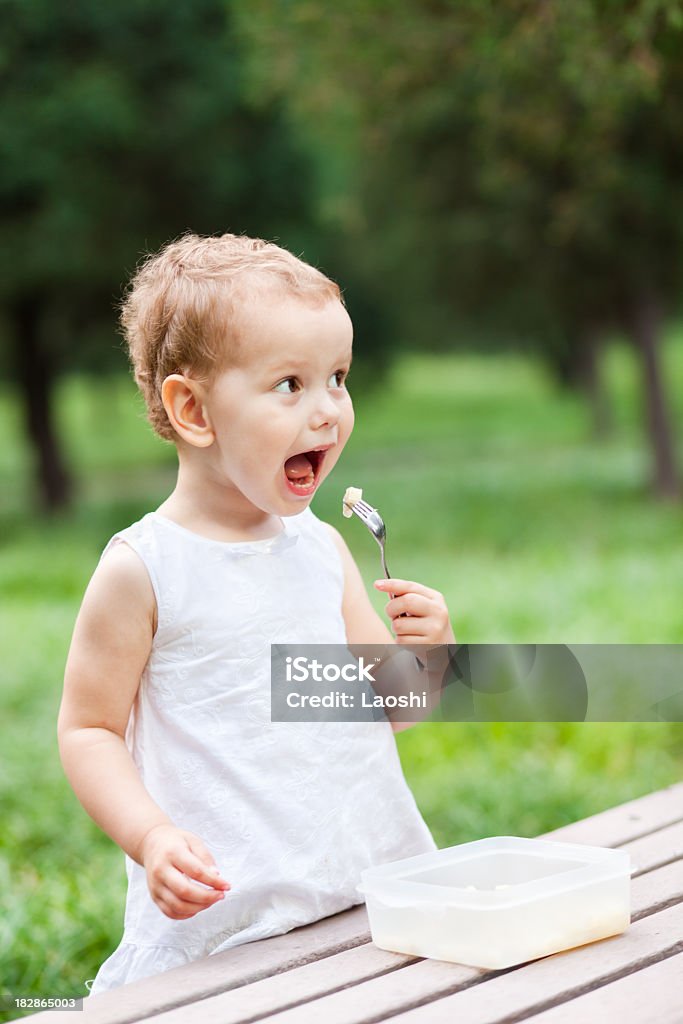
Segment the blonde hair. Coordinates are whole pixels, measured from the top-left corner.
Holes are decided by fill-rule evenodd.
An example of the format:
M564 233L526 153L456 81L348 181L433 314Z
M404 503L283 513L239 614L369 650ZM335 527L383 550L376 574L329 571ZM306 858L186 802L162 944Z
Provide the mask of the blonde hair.
M172 373L184 373L209 383L217 372L237 362L241 356L238 312L244 313L247 299L274 287L309 304L321 305L331 300L343 301L339 287L321 272L273 243L238 235L202 236L188 233L144 259L135 272L121 305L121 323L136 381L146 403L148 419L156 432L168 441L176 438L162 402L161 390L164 379Z

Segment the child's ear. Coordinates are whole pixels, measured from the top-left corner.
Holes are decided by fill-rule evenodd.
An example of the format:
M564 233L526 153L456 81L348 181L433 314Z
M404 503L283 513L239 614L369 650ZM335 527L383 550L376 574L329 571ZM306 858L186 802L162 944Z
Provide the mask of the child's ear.
M203 399L202 387L198 382L179 374L171 374L163 381L161 395L163 404L171 424L180 437L194 447L208 447L214 442L215 435L210 423Z

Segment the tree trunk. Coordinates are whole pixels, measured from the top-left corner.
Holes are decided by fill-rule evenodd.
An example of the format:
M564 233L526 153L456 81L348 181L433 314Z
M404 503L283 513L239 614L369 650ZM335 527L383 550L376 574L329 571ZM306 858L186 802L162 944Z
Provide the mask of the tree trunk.
M596 439L604 439L611 433L613 424L611 409L600 370L599 353L599 334L593 329L586 329L579 340L579 349L577 354L579 361L579 377L581 386L587 396L592 413L593 435Z
M52 364L41 343L40 328L42 301L39 295L33 293L15 301L10 310L14 349L14 358L17 380L23 400L26 429L34 451L37 483L43 509L50 514L68 507L72 492L71 480L66 468L55 427L52 402L55 377Z
M580 382L581 371L576 346L572 343L568 343L565 347L544 353L548 358L551 371L558 386L564 391L574 391Z
M661 371L659 345L661 336L662 310L656 296L644 288L637 297L631 321L631 334L642 360L646 420L654 457L653 490L658 497L671 499L680 497L680 488L674 455L673 440Z
M599 370L599 333L592 328L587 328L578 333L570 335L564 347L545 354L549 358L551 371L558 386L564 391L582 391L588 401L592 417L592 433L595 438L603 438L610 434L612 429L612 416L608 399Z

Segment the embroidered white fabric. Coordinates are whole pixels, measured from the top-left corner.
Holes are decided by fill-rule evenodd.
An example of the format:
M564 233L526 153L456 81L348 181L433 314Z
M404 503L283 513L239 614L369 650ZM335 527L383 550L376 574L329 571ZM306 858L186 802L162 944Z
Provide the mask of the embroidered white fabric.
M128 886L122 942L100 968L89 992L93 995L246 942L282 933L363 902L356 888L363 868L436 849L404 778L389 722L271 723L270 718L270 643L347 643L342 611L343 566L325 524L309 509L282 520L284 529L277 537L254 542L228 543L206 539L154 512L114 536L106 547L123 541L138 553L148 572L158 604L158 628L127 727L126 741L148 791L176 825L199 834L213 854L221 872L233 887L222 901L185 922L168 918L150 899L144 869L126 856Z

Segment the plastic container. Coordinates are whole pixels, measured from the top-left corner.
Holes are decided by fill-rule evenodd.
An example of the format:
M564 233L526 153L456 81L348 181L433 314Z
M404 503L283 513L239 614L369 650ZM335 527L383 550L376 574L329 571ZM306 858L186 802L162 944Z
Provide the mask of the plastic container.
M492 969L502 969L623 932L630 923L630 856L624 851L538 839L505 836L487 838L363 870L358 891L365 895L373 942L386 950Z

